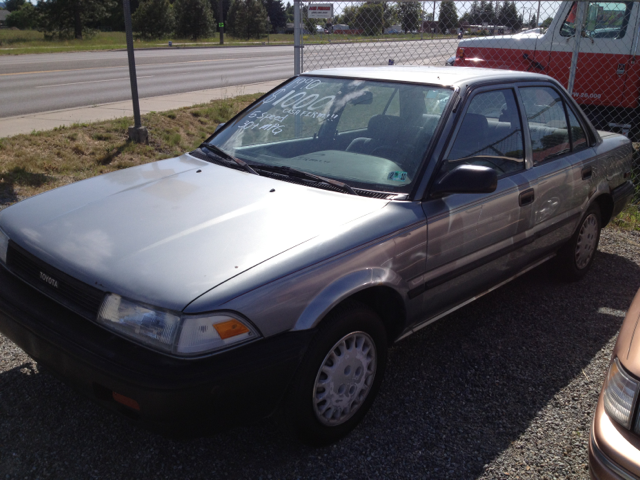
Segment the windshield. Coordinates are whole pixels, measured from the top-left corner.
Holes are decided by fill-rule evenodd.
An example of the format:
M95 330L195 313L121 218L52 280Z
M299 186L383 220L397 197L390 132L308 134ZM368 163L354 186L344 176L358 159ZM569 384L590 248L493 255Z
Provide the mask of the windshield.
M340 181L357 188L405 193L409 192L445 107L452 94L452 90L440 87L336 78L302 76L291 81L251 107L212 138L209 142L228 154L245 161L257 169L262 165L288 167Z

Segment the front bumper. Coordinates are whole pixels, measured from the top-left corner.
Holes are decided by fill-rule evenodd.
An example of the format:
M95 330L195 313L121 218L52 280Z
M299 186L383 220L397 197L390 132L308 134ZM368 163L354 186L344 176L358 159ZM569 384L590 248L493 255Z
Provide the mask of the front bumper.
M306 349L313 331L289 332L265 339L205 358L193 360L176 359L143 348L115 335L72 312L24 283L0 267L0 331L53 374L102 405L152 430L173 434L198 434L267 416L274 411L285 392ZM115 401L114 392L134 400L141 407L137 410Z
M591 478L595 480L640 480L640 438L611 420L604 410L601 393L591 429L589 441L589 467Z

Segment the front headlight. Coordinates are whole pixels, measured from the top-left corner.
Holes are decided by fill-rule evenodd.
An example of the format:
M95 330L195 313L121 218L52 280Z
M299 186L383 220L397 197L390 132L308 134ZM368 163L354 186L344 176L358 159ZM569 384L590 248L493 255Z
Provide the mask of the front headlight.
M605 383L603 400L606 413L615 421L627 429L631 429L631 423L636 403L640 389L640 382L628 375L624 369L620 365L618 358L615 358L610 367Z
M139 304L114 294L109 294L104 300L98 315L97 321L109 329L150 347L164 352L182 356L195 356L213 352L217 350L258 338L259 334L247 321L230 314L222 313L198 315L183 315Z
M9 237L0 229L0 260L4 263L6 263L7 252L8 248L9 241Z

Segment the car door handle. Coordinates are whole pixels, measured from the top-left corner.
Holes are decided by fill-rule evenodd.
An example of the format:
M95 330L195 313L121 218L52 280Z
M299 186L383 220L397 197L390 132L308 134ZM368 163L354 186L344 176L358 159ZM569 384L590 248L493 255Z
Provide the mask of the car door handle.
M519 198L519 205L521 206L525 206L533 203L535 197L533 189L530 189L520 193Z
M582 175L582 180L586 180L591 178L592 176L592 167L590 166L586 166L588 167L584 167L581 171Z

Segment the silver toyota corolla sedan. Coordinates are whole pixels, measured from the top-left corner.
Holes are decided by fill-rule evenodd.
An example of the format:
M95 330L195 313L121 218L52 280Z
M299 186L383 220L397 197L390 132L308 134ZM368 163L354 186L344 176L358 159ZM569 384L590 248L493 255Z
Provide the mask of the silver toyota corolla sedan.
M0 330L36 360L100 403L141 424L164 431L219 427L279 413L303 441L323 445L343 437L363 419L381 385L389 346L552 257L560 274L572 281L584 276L594 259L601 228L623 208L632 194L630 142L624 136L596 131L558 82L539 74L478 69L391 66L313 71L285 82L230 120L196 150L174 158L100 176L48 192L5 209L0 215Z

